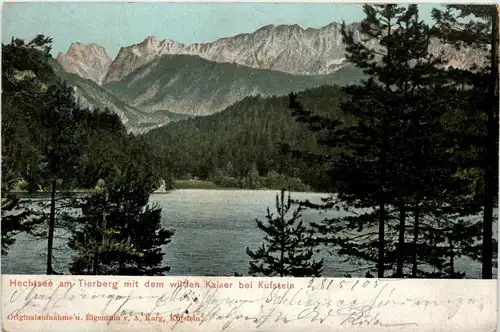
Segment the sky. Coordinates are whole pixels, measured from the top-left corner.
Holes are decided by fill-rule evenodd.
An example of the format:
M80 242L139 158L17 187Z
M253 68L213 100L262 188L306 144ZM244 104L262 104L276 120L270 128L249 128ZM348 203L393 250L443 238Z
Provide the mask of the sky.
M285 4L259 3L105 3L7 3L2 6L2 42L9 43L12 37L30 39L39 33L53 38L52 53L55 57L59 51L65 53L73 42L87 43L95 43L104 47L111 58L115 57L121 47L142 42L148 35L153 35L158 39L169 39L185 43L210 42L220 38L233 36L240 33L250 33L265 25L272 24L297 24L304 28L310 27L318 28L334 22L347 22L360 21L364 16L360 5L350 4L290 3ZM430 10L439 4L421 4L421 17L430 19Z

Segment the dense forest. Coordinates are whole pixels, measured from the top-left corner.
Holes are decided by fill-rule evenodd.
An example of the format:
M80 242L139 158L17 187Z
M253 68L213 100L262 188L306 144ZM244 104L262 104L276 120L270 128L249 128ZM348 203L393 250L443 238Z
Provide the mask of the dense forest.
M324 165L297 159L285 151L283 145L287 144L299 149L306 149L312 152L329 151L333 153L338 149L321 147L317 142L316 134L294 120L288 107L288 97L271 97L265 98L258 96L245 98L220 113L203 117L198 117L168 125L151 131L143 136L150 143L154 151L165 158L168 167L176 178L194 177L211 180L222 187L259 188L265 187L278 190L284 186L292 190L304 190L310 187L317 190L329 190L332 184L324 172ZM332 86L325 86L304 91L299 95L308 108L326 116L347 120L349 116L342 115L339 105L346 98L340 87Z
M279 97L247 97L215 115L185 119L137 136L127 132L118 115L106 109L87 109L78 102L72 87L58 77L51 65L51 38L40 35L30 41L15 39L2 47L2 252L7 254L16 234L26 232L47 240L47 274L55 274L52 264L54 230L60 226L70 232L69 247L76 253L69 271L78 274L164 275L170 269L162 263L162 251L176 232L163 226L160 207L149 204L149 197L165 180L167 188L173 188L175 179L198 178L211 181L220 187L281 189L276 201L277 215L267 211L266 221L257 220L257 227L266 234L263 246L254 251L247 248L251 275L318 276L322 274L323 261L313 260L313 250L326 250L355 263L370 263L366 276L461 278L465 275L454 266L458 257L465 257L482 263L482 278L491 279L496 262L497 244L493 237L493 223L498 202L498 71L499 15L497 7L456 5L433 11L434 26L427 25L419 18L418 5L364 5L365 18L360 24L362 35L378 43L361 43L344 26L342 31L348 62L364 72L363 81L346 86L325 86ZM444 54L430 54L430 42L436 39L455 46L481 49L489 55L470 68L454 67ZM12 192L20 189L50 192L48 212L33 212ZM61 213L57 192L84 188L88 193L82 198L68 199L66 205L82 212L77 216ZM321 204L294 200L286 191L316 190L332 194ZM303 209L345 211L334 218L326 218L307 225L300 220Z

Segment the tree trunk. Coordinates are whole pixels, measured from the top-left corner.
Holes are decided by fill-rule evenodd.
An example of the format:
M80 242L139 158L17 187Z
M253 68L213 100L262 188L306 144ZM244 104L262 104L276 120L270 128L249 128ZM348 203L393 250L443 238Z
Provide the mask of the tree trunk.
M377 271L377 278L384 278L385 266L385 236L386 200L385 192L386 180L386 166L387 168L386 155L387 140L385 136L386 134L384 131L383 146L380 151L379 170L379 179L380 191L378 199L379 203L379 218L378 241L379 239L378 248Z
M403 273L405 254L405 226L406 212L405 207L403 202L400 207L400 219L398 243L398 255L396 275L398 277L403 277L404 271Z
M94 253L93 262L93 269L92 274L95 275L99 275L99 253L97 252Z
M51 199L50 210L48 230L48 235L47 258L47 266L46 271L47 275L53 274L52 264L53 242L54 238L55 220L55 204L56 184L56 180L53 180L51 187Z
M285 193L283 189L281 192L281 203L280 207L281 229L280 251L280 277L284 277L284 262L285 246L286 246L284 233L285 235L285 216L284 197Z
M92 274L95 275L99 275L99 257L101 253L101 249L104 243L104 229L103 229L106 216L106 212L105 209L102 213L102 219L98 222L97 223L97 229L99 230L100 236L100 243L96 243L96 247L94 252L94 256L92 270Z
M377 274L378 278L383 278L384 274L384 266L385 260L384 256L385 244L385 213L386 215L385 206L385 195L384 190L385 184L384 186L385 180L385 157L381 164L381 176L380 174L381 182L381 196L379 206L379 224L378 237L379 241L378 250Z
M454 252L455 248L454 247L454 240L452 235L450 235L449 239L450 257L450 277L453 278L455 273L454 266L455 253Z
M281 248L280 266L280 277L284 277L284 246L282 243Z
M414 233L412 259L412 278L416 278L417 277L418 257L418 245L419 229L420 213L420 209L419 202L416 203L414 214L414 223L415 221L414 228Z
M380 166L379 173L380 188L379 205L379 221L378 238L379 242L378 244L377 277L383 279L385 270L385 258L384 254L385 248L385 224L386 212L385 208L386 200L385 194L387 161L386 157L388 142L386 130L387 126L384 126L383 131L383 146L381 147L379 165ZM387 45L387 59L386 66L391 66L391 49ZM389 19L387 23L388 25L388 36L391 36L391 20ZM385 86L389 94L390 92L390 87L388 83Z
M498 58L499 38L499 15L497 6L493 6L494 10L492 19L491 60L491 102L488 109L487 138L487 143L484 170L485 196L483 219L483 240L482 275L482 279L492 279L493 253L493 240L492 236L494 199L497 193L495 182L495 173L498 160L498 147L496 143L496 135L498 123L499 91L498 81L499 77L499 62Z

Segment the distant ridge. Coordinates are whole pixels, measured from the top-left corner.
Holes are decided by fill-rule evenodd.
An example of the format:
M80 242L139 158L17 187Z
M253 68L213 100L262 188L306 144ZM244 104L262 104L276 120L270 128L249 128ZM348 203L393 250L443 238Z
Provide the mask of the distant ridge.
M167 109L177 113L193 115L206 115L215 113L248 96L257 95L265 96L276 95L284 95L294 91L302 91L309 88L325 85L344 85L358 81L362 76L362 71L348 64L330 75L314 75L302 76L276 71L252 68L230 63L219 63L206 60L197 56L183 55L164 55L135 70L120 81L104 85L105 89L128 104L142 110L149 111L160 109Z

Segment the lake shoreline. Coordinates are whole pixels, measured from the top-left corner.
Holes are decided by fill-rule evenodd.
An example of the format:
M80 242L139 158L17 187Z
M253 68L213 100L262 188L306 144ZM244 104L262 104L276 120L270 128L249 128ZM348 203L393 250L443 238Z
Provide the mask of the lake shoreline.
M168 193L177 190L189 190L193 189L198 190L232 190L237 191L246 190L265 191L274 190L279 191L283 188L271 186L271 187L258 186L258 188L229 186L221 186L210 180L190 179L189 180L175 179L170 187L166 188L165 183L164 183L155 191L152 193ZM27 190L21 189L22 187L18 186L14 186L14 190L7 192L7 194L19 195L20 194L50 194L51 190L39 190L34 192L30 192ZM58 194L76 194L80 193L85 194L94 193L96 189L87 189L75 188L77 189L65 190L59 190L55 192ZM283 187L292 192L315 193L320 193L320 191L314 191L309 186L308 190L301 190L298 188L294 188L290 190L285 186Z
M162 190L158 190L151 193L152 194L168 194L175 191L180 190L186 190L225 191L276 191L278 192L282 189L278 188L260 188L256 189L250 188L244 188L222 187L208 187L201 185L202 186L192 185L183 185L177 186L173 188ZM25 190L18 191L10 191L5 193L8 195L42 195L44 194L49 195L52 193L49 191L43 191L29 192ZM95 190L80 190L72 190L56 191L56 195L67 194L88 194L95 193ZM308 191L290 190L290 192L312 193L329 194L324 192L318 191Z
M193 191L197 190L202 191L248 191L263 192L274 191L278 192L282 189L261 188L257 189L245 188L227 188L221 187L209 189L210 188L200 188L192 187L190 188L177 188L169 189L165 191L155 191L150 194L153 195L166 195L176 191ZM47 191L27 192L29 191L13 191L5 193L8 195L50 195L51 193ZM95 193L95 191L88 191L56 191L56 196L60 196L62 194L90 194ZM300 191L290 190L290 192L299 193L305 193L330 195L330 193L311 191Z

